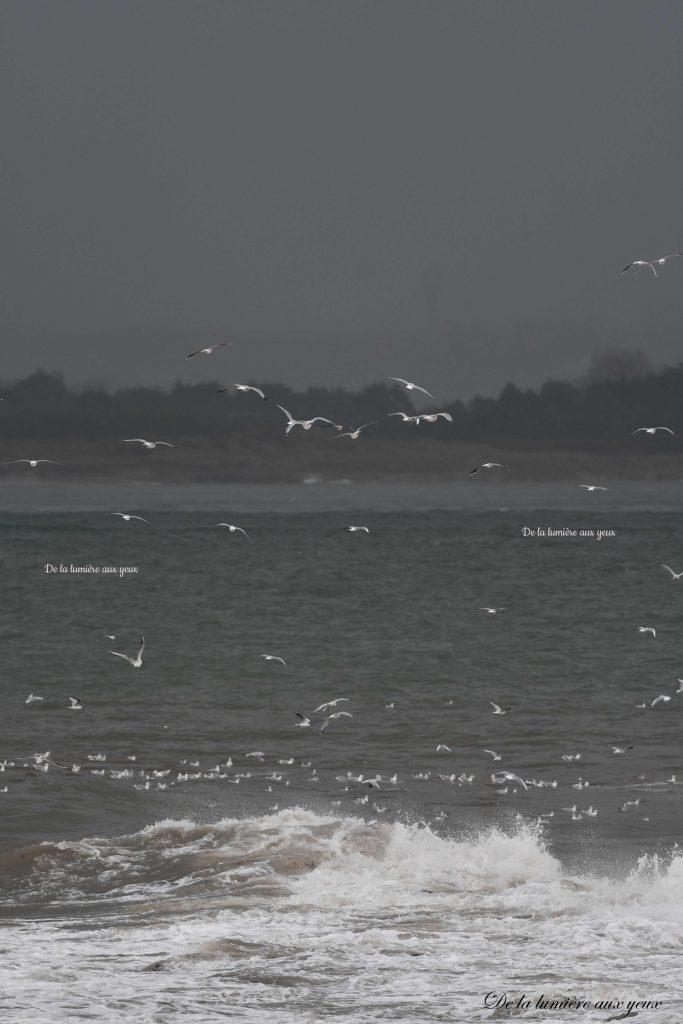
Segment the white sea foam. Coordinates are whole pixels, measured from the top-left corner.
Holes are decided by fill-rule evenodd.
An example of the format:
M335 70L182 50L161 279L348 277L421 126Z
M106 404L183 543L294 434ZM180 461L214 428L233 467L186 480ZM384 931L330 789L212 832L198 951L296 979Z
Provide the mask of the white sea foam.
M246 1024L289 1024L330 1019L345 1022L400 1020L420 1024L440 1020L467 1022L492 1019L483 1002L487 992L510 990L556 999L570 994L584 999L659 999L665 1007L640 1018L655 1024L680 1024L683 989L676 979L683 938L683 858L643 858L621 877L567 874L536 828L521 825L514 831L490 830L464 837L441 836L419 825L330 817L297 808L258 818L228 819L209 825L166 820L130 836L52 845L33 857L28 877L38 890L57 870L61 885L73 871L72 888L84 887L85 903L59 902L54 887L41 921L19 916L5 931L5 947L12 952L0 963L0 987L11 1024L71 1020L87 1013L92 1021L203 1022L217 1013ZM568 1012L530 1011L524 1019L566 1022ZM601 1012L571 1011L572 1021L605 1019ZM99 888L87 888L91 873L99 878Z

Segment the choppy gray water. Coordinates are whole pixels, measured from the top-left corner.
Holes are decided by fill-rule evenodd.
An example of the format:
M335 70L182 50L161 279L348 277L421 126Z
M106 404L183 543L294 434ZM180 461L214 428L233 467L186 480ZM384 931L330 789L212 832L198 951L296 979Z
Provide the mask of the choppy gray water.
M8 485L0 499L3 586L0 772L0 1005L7 1021L204 1021L224 1017L244 1022L489 1020L485 994L515 989L535 997L662 1001L662 1008L640 1010L640 1021L681 1022L683 989L677 977L683 933L683 861L677 851L683 783L681 630L683 589L660 565L683 569L680 512L683 485L616 485L605 495L586 494L569 485L447 487L326 485L279 487L60 486ZM605 1020L611 1013L593 1010L521 1013L535 1020ZM616 532L614 537L523 537L523 527ZM339 697L353 717L333 720L322 735L316 706ZM45 573L44 566L138 567L138 574ZM147 638L142 666L137 670L107 651L136 652L140 632ZM114 519L106 510L140 513L151 525ZM493 785L494 770L512 771L526 781ZM254 543L213 525L221 520L244 527ZM51 751L48 772L23 755ZM297 728L296 710L312 719L310 728ZM370 534L342 532L348 524L366 525ZM80 697L83 710L68 710L68 696ZM260 658L266 652L284 657L286 666ZM489 700L512 710L494 716ZM614 755L610 743L634 748Z

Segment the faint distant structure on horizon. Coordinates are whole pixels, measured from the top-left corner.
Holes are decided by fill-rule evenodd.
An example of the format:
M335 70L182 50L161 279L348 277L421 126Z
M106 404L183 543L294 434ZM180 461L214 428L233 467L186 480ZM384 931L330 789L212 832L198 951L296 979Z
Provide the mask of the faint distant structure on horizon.
M588 370L578 381L579 386L585 388L604 381L646 377L656 372L648 356L642 350L607 348L593 354Z

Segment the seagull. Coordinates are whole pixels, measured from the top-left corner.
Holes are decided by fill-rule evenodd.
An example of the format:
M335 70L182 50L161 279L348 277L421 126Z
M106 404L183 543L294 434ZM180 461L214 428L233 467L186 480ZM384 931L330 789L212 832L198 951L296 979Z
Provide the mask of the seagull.
M40 701L44 701L44 698L30 693L24 704L29 704L33 702Z
M525 781L519 776L514 773L503 771L499 771L491 775L492 782L497 785L504 780L514 781L519 783L525 790L529 790Z
M644 432L650 435L654 435L658 430L662 430L668 432L675 437L675 432L669 428L665 426L658 426L656 427L644 427L638 428L632 432L632 435L640 432Z
M642 626L638 626L637 630L642 633L650 632L653 636L653 638L656 638L656 631L654 627Z
M332 701L324 703L315 709L313 713L321 713L325 712L329 708L336 707L337 704L341 702L347 702L350 700L347 698L339 698Z
M220 347L224 347L228 345L228 342L222 342L196 350L187 355L184 359L188 359L199 354L211 355L216 348Z
M78 710L82 709L82 705L79 698L69 697L70 705L69 709L74 710Z
M417 424L420 418L416 415L410 415L403 412L395 412L388 414L388 417L396 416L400 416L403 422L413 422Z
M286 426L285 433L288 434L297 425L301 426L305 430L309 430L314 426L316 422L320 422L336 428L337 424L327 418L318 416L308 420L296 420L291 415L284 407L276 403L277 407L287 416L288 421Z
M582 758L582 753L576 753L574 754L565 754L561 755L561 760L570 762L574 760L578 760Z
M436 752L451 752L451 748L444 744L438 744L436 748Z
M39 459L35 460L29 459L16 459L7 461L3 464L23 463L27 463L31 468L35 468L41 463L49 463L59 465L63 465L59 462L55 462L55 460L47 459Z
M499 464L492 462L487 462L471 470L468 475L473 475L477 473L481 469L504 468L501 464Z
M257 387L243 384L232 384L218 389L217 393L223 393L233 388L238 391L245 392L251 391L257 394L262 400L266 401L267 399L263 391Z
M336 436L341 437L349 437L355 440L358 438L362 430L373 424L378 421L371 421L353 430L347 431L349 432L340 433Z
M671 697L668 695L660 694L650 703L650 707L654 707L657 704L661 702L667 702L671 700Z
M670 567L667 565L662 563L661 566L669 571L673 580L676 581L683 577L683 572L677 573Z
M140 639L141 643L135 659L125 654L118 652L109 651L108 653L121 657L130 663L133 667L138 668L142 666L142 655L145 643L144 636L141 635Z
M279 662L284 666L286 666L286 661L281 657L267 654L263 654L259 656L267 661L275 661Z
M489 753L492 757L494 761L498 761L502 760L502 755L498 754L494 751L483 747L483 752Z
M503 708L497 704L491 701L489 701L493 709L493 714L501 715L506 713L511 710L511 707Z
M149 521L148 521L142 517L136 515L120 513L121 512L113 512L108 514L116 516L120 516L126 523L132 520L138 520L149 525Z
M609 743L611 744L607 744L612 748L612 753L616 755L620 755L625 753L625 752L634 748L633 744L624 747Z
M351 713L343 711L339 712L336 712L332 714L325 718L322 724L320 731L321 733L325 731L331 721L340 717L354 717Z
M123 443L141 443L146 449L151 450L159 446L166 446L176 448L176 446L167 442L159 441L150 441L140 438L136 439L123 439Z
M391 377L387 377L384 379L393 381L403 385L409 391L416 390L426 395L427 397L434 398L434 396L428 392L425 388L401 378Z
M665 262L669 259L683 255L683 253L674 253L652 260L636 260L628 264L621 272L621 274L626 273L629 269L634 268L634 272L638 272L645 267L649 267L652 271L655 277L658 276L654 265L664 266Z
M351 525L347 526L339 527L339 531L356 532L365 532L367 535L370 532L368 526Z
M483 606L478 610L485 610L489 614L495 614L501 610L505 610L505 607L503 606L499 608L493 607Z
M582 484L577 486L583 488L590 492L598 490L607 491L608 488L598 485L592 485Z
M296 717L300 719L300 721L296 723L295 727L299 727L302 728L306 727L310 727L311 723L310 719L298 712L295 712Z
M452 424L453 420L451 414L444 412L437 412L439 413L421 414L416 417L418 426L421 420L431 423L435 423L439 417L443 418Z
M678 694L683 693L683 679L677 679L679 686L676 692ZM41 699L43 698L38 698Z
M251 539L244 529L238 526L231 524L224 523L215 524L214 528L219 527L223 527L228 528L230 533L239 532L243 533L249 542L253 543Z

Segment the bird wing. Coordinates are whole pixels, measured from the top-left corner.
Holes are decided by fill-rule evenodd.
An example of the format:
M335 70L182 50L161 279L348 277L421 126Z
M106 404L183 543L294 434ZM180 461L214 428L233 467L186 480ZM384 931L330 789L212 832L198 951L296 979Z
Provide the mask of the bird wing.
M663 563L661 565L671 573L674 578L675 578L677 574L667 565Z
M501 707L493 702L489 701L489 702L495 711L501 711Z
M295 712L295 716L301 720L301 721L305 721L307 720L305 716L298 712Z
M401 383L407 386L410 382L401 378L393 377L386 377L385 380L390 380Z
M196 350L192 352L185 357L185 359L188 359L202 352L202 349L198 350Z
M144 444L149 443L144 439L139 438L135 439L123 439L123 443L130 442L139 442Z
M178 447L170 443L161 441L157 441L156 444L175 448Z
M278 409L279 408L287 417L289 422L292 423L294 422L293 418L290 412L280 405L276 403Z
M127 655L119 652L109 651L108 653L121 657L127 661L131 664L133 664L133 659L132 659Z
M427 396L433 399L434 397L433 395L424 388L420 386L413 384L413 389L417 390L423 393Z
M140 640L141 640L141 644L137 653L136 660L140 660L144 649L145 643L144 636L141 635Z

